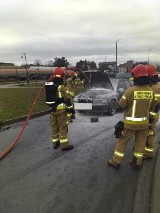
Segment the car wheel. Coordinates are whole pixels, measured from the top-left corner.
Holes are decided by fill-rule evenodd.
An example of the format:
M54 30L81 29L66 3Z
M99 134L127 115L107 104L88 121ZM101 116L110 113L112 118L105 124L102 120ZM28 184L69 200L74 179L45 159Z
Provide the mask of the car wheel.
M108 115L112 116L113 115L116 113L116 102L113 100L112 99L109 105L108 111Z

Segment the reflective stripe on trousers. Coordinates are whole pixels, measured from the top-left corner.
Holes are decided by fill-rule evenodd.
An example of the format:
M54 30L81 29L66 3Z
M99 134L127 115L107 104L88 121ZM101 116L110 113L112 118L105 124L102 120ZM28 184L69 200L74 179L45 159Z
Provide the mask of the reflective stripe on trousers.
M152 148L145 146L145 151L152 152L154 152L154 148Z
M139 158L143 158L143 153L135 152L134 151L134 155L133 153L134 157Z
M54 143L58 142L59 139L58 138L56 139L52 139L52 143Z
M119 157L122 157L123 158L125 153L120 152L116 150L114 151L114 155L115 155Z
M68 143L68 138L64 138L62 135L60 138L60 142L61 144Z
M52 143L55 143L59 141L59 134L54 134L56 135L52 135Z

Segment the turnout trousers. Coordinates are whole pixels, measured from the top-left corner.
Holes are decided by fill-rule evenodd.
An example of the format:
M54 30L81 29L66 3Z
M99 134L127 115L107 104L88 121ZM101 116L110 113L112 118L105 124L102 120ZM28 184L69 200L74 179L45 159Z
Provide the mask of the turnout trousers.
M146 142L144 153L144 157L147 156L145 157L153 158L154 154L155 142L155 135L156 123L154 123L149 126L148 136Z
M60 144L61 148L65 148L69 146L67 134L68 133L67 116L66 112L63 110L59 110L57 109L56 111L51 113L50 120L50 121L52 132L51 131L52 137L52 143L54 144L59 141L60 141Z
M148 131L148 129L137 130L125 129L124 130L122 136L119 138L117 140L113 157L113 161L119 164L122 164L124 157L127 146L128 143L131 138L135 135L135 142L134 149L133 158L136 159L136 163L137 165L141 165L143 157L143 154L146 142Z
M69 124L69 122L72 122L72 116L75 116L75 113L73 99L75 97L71 97L70 99L72 104L73 105L69 107L70 109L71 110L67 111L67 124ZM68 109L68 108L67 107L67 109Z

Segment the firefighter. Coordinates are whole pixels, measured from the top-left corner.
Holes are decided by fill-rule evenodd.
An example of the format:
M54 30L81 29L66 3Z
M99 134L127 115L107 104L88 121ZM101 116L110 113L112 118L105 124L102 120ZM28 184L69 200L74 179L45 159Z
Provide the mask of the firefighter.
M76 77L75 81L75 85L76 87L80 87L84 86L85 82L84 77L82 80L82 76L80 77L78 70L75 70L75 74L74 74Z
M124 125L123 133L117 140L114 153L112 158L107 161L109 165L115 168L119 168L123 161L127 145L132 136L135 135L135 142L133 154L133 157L130 163L133 168L137 169L141 166L143 158L143 154L148 133L149 119L149 111L153 103L153 92L149 85L149 78L145 66L140 64L140 65L133 67L132 74L134 78L134 86L128 88L122 97L119 102L119 106L124 109L125 109L123 121Z
M50 122L52 131L52 138L53 148L55 149L61 146L61 150L64 151L70 150L74 148L74 146L69 144L67 135L68 131L67 119L66 108L67 104L69 107L71 104L70 97L71 99L72 94L68 91L64 85L64 79L65 73L63 69L59 67L55 69L54 73L53 84L57 86L56 92L55 93L55 100L54 98L51 103L51 101L45 103L52 104L51 114L50 118Z
M73 71L72 70L69 74L69 79L68 77L66 81L67 89L72 93L72 97L71 99L72 105L68 110L67 115L68 123L73 121L71 120L74 119L75 119L75 112L73 103L73 99L75 96L75 92L76 88L75 83L77 76L77 74Z
M159 114L160 95L160 84L158 83L159 79L158 78L158 74L154 66L149 64L145 66L146 67L148 74L149 77L151 82L150 86L154 93L155 99L155 107L153 111L154 112L150 112L151 121L149 125L149 133L146 142L145 151L144 149L144 154L143 158L146 159L152 159L154 155L154 151L155 141L154 136L155 138L155 133L156 123L158 122Z

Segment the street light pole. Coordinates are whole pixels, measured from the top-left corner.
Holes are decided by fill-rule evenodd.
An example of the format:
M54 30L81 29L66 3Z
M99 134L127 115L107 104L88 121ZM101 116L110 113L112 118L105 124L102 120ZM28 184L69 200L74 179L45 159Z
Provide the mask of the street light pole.
M122 39L118 39L116 42L116 74L118 72L117 69L117 42L121 40Z
M24 58L26 63L26 67L27 81L27 86L29 83L29 73L27 65L28 67L27 63L27 59L26 54L27 53L23 52L21 57L22 59L24 54Z
M149 57L150 51L153 49L148 49L148 65L149 63Z

